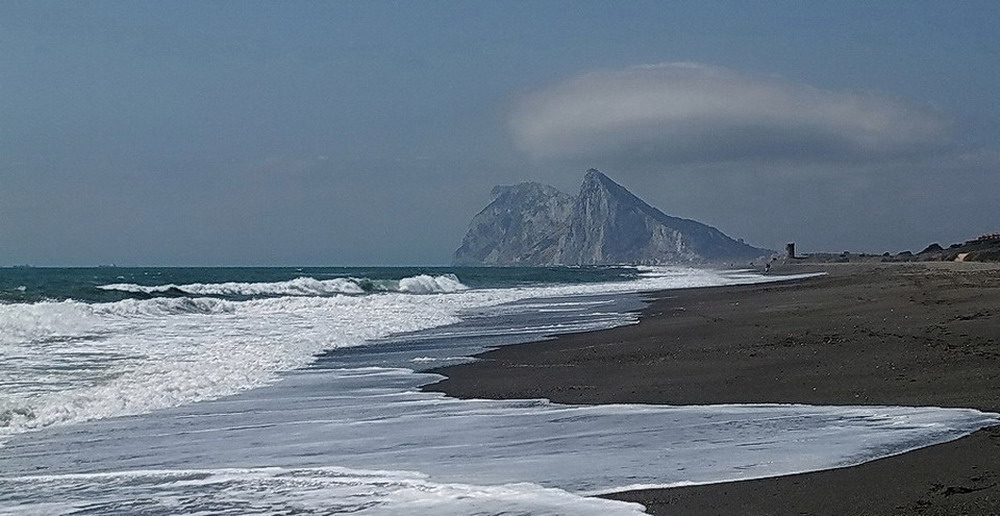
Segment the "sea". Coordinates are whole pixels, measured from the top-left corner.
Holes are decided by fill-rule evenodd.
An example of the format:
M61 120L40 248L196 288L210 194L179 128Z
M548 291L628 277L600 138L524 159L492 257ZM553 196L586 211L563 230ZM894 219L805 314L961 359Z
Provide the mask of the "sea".
M680 486L764 477L852 465L961 437L998 421L999 416L970 409L884 406L732 405L565 405L543 400L461 400L419 389L442 378L430 369L468 361L487 348L636 323L651 291L791 280L802 276L761 275L752 271L677 267L444 268L436 267L268 268L21 268L0 268L0 514L149 515L187 514L534 515L643 514L643 506L595 496L635 488Z

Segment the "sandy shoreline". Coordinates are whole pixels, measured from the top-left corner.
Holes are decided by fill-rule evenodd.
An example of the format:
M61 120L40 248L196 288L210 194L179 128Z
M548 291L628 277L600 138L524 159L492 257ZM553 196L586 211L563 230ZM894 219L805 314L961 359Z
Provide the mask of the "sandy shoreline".
M427 388L460 397L545 398L568 403L636 402L670 404L743 403L870 404L965 407L1000 413L1000 266L978 264L932 263L928 264L808 265L778 267L774 273L824 270L828 276L786 283L659 292L644 311L640 324L599 332L564 336L551 341L505 347L482 355L479 362L440 369L449 378ZM1000 429L994 427L960 440L849 468L769 479L680 488L619 493L611 497L641 502L656 514L1000 514Z

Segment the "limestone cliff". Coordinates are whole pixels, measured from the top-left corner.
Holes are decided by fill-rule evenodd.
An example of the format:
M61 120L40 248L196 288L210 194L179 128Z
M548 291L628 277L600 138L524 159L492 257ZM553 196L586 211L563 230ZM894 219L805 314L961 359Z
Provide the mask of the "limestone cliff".
M597 170L592 169L587 172L578 195L574 198L546 185L528 183L494 188L492 202L475 216L461 247L455 252L455 263L467 265L548 265L663 264L744 261L772 254L769 250L756 248L731 239L715 228L694 221L669 216L652 207Z
M456 252L454 258L456 264L479 265L543 265L555 263L553 253L558 247L558 241L570 216L574 199L550 186L534 183L522 183L517 185L495 187L492 191L492 200L473 220L460 248Z

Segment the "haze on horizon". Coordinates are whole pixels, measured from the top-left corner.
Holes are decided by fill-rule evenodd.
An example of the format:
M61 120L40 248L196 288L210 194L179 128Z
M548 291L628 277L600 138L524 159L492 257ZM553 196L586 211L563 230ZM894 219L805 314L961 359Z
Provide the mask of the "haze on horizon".
M828 3L660 2L362 2L16 2L0 4L0 265L333 265L448 264L472 216L486 205L492 185L538 180L573 194L586 168L596 167L666 214L698 220L758 246L780 249L791 240L802 250L917 251L933 241L946 245L1000 229L1000 102L1000 5L993 2Z

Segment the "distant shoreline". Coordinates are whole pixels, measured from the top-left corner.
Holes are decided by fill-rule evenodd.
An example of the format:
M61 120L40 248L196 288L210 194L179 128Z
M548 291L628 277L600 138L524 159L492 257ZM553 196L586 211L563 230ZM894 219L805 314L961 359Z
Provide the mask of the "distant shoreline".
M966 407L1000 413L1000 264L930 262L926 263L802 264L774 265L772 274L827 271L824 277L780 283L655 292L638 325L591 333L563 336L551 341L505 347L483 354L477 362L436 370L448 378L425 389L460 397L511 398L543 398L570 403L650 403L673 404L750 403L862 404ZM644 503L653 514L906 514L921 510L933 514L994 514L1000 511L1000 427L993 427L959 440L848 468L751 481L618 493L607 497Z

